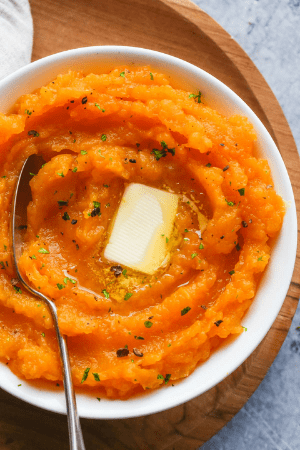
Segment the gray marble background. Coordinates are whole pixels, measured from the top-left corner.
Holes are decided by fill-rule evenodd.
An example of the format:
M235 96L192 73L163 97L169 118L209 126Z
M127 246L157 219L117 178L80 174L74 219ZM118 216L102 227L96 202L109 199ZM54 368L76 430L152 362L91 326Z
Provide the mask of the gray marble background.
M300 0L193 0L197 5L212 17L237 41L250 57L263 75L279 101L291 128L299 151L300 147ZM202 446L200 450L298 450L300 445L300 330L295 330L300 324L300 308L298 308L288 335L276 359L262 383L241 411L236 415L232 421L208 442Z

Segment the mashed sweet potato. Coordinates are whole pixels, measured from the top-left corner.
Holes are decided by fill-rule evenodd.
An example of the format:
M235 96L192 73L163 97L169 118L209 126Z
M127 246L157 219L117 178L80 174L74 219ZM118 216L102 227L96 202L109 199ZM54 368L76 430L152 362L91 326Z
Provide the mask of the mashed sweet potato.
M152 389L187 376L228 336L242 333L241 320L253 300L260 277L270 258L269 238L278 235L285 212L284 202L274 191L268 162L254 156L255 131L247 119L241 116L225 117L209 107L199 91L192 93L173 88L170 78L147 67L120 67L107 74L85 76L73 71L61 75L34 93L21 96L10 115L0 115L0 357L18 376L30 379L41 378L58 381L62 377L57 345L50 315L46 307L16 283L12 257L9 227L12 196L18 174L25 159L34 153L43 155L46 163L31 179L32 201L28 207L28 224L25 249L19 263L23 275L31 285L56 302L61 330L68 338L74 384L94 387L112 398L127 398L146 389ZM136 182L177 193L180 199L173 236L169 241L171 260L152 277L106 261L103 255L111 222L128 182Z

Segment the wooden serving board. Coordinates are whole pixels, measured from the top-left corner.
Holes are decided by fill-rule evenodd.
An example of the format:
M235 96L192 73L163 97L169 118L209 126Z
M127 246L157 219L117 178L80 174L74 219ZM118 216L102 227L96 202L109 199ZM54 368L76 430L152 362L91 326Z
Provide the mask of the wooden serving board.
M217 77L244 99L265 125L277 144L290 176L298 209L300 205L300 169L298 153L289 127L277 101L265 80L249 58L234 40L209 16L188 0L50 0L31 0L34 28L33 60L68 49L96 45L125 45L147 48L167 53L188 61ZM233 418L259 385L276 356L288 332L300 296L300 250L298 250L295 269L289 291L278 317L264 340L248 359L232 374L211 390L187 403L165 412L134 419L109 421L81 420L87 450L132 450L194 450L208 440ZM68 449L68 437L66 417L38 409L23 402L0 390L0 449L29 450L63 450Z

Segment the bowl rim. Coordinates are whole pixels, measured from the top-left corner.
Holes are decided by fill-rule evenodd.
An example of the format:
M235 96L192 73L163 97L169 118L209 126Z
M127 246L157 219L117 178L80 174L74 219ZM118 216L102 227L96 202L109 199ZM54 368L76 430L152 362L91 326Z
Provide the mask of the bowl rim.
M0 81L0 111L1 109L1 97L7 95L10 100L14 94L14 84L21 83L23 78L43 72L49 73L49 81L54 77L50 74L51 68L56 64L87 59L99 54L99 68L103 63L103 59L110 57L129 59L128 57L144 61L150 60L150 65L164 66L172 71L176 68L194 78L211 86L222 94L224 100L232 104L248 117L261 137L267 144L276 164L274 168L278 167L278 172L281 176L284 188L288 193L290 205L288 209L290 224L288 230L290 240L289 253L289 261L284 270L285 276L280 291L281 301L277 301L276 306L270 313L263 323L263 329L258 329L244 353L237 358L220 369L217 377L206 382L206 387L203 391L195 382L195 378L203 366L198 365L194 372L173 387L168 386L163 389L159 389L141 398L131 400L105 400L93 408L86 407L81 393L77 393L78 410L81 417L97 419L118 419L136 417L160 412L180 405L202 394L215 386L244 362L261 342L268 332L277 316L285 299L293 273L296 256L297 242L297 220L295 202L289 177L279 151L265 127L257 116L239 96L219 80L202 69L180 59L161 52L136 47L114 46L102 46L86 47L65 51L48 56L25 66ZM34 388L37 392L34 396L32 388L24 379L16 377L5 364L0 363L0 374L7 376L9 371L12 383L5 383L5 376L0 376L0 387L14 396L31 404L53 412L66 414L63 392L57 393L58 401L49 404L49 395L45 402L42 394L46 391L42 389ZM26 386L26 392L15 387L19 381ZM217 350L204 364L219 355L221 351ZM122 406L124 402L131 406L127 409ZM114 405L112 409L107 408L108 403ZM235 346L231 342L232 352ZM9 100L11 104L15 103L16 97L14 101ZM170 389L170 394L164 394ZM286 216L284 223L288 222ZM280 234L287 233L282 230ZM257 292L255 297L259 297Z

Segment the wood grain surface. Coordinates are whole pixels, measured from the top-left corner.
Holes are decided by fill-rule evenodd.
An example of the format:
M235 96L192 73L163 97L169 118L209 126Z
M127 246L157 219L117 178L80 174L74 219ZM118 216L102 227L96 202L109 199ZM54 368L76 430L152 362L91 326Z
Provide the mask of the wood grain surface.
M247 103L263 122L279 147L290 176L298 209L300 204L300 169L298 153L289 127L277 101L265 80L249 58L234 40L211 18L188 0L31 0L34 28L33 60L68 49L96 45L125 45L148 48L179 57L207 71L222 81L240 96ZM288 332L300 296L300 263L298 250L295 269L288 293L278 317L264 340L248 359L232 374L211 390L189 402L165 412L134 419L109 421L81 420L87 450L195 450L227 424L246 402L261 382L277 354ZM41 410L25 403L0 390L0 449L27 450L69 449L66 417Z

